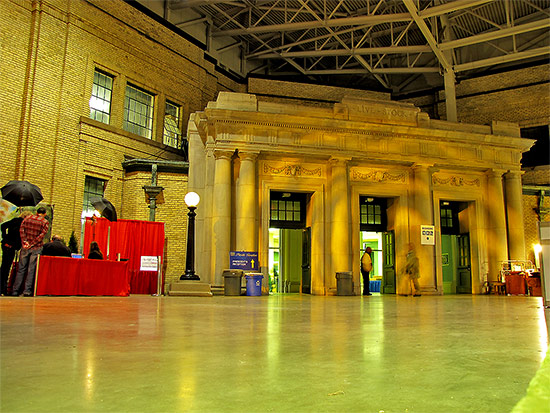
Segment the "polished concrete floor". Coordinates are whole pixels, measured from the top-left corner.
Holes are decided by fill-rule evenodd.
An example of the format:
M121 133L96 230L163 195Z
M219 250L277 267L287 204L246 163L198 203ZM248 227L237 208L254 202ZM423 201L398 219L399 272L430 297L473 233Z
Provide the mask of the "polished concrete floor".
M494 296L423 296L418 298L376 294L370 297L323 297L292 295L205 298L132 296L125 298L103 297L0 297L1 323L0 361L1 365L1 412L413 412L509 412L526 393L529 383L541 365L548 347L548 335L541 298Z

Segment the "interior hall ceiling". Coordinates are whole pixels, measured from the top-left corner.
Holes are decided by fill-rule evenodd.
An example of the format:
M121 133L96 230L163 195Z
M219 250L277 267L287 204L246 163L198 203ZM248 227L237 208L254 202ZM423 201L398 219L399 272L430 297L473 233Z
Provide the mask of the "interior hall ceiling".
M164 0L164 18L184 31L196 23L206 26L206 46L214 44L213 40L222 40L225 45L216 50L222 57L225 48L236 48L240 50L242 76L258 75L283 80L316 82L321 84L390 91L397 95L443 87L445 74L455 77L457 81L487 72L527 64L548 62L550 55L550 0L241 0L227 1L205 0ZM181 19L189 15L189 20Z

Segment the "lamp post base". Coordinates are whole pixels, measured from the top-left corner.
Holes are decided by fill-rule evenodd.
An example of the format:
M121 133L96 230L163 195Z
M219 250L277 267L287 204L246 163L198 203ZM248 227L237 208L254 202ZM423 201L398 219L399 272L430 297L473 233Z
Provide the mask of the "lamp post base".
M171 296L191 296L208 297L212 297L211 287L210 284L204 283L200 281L194 280L181 280L174 283L169 284L168 295Z
M200 278L193 272L194 273L189 272L185 272L180 278L180 281L200 281Z

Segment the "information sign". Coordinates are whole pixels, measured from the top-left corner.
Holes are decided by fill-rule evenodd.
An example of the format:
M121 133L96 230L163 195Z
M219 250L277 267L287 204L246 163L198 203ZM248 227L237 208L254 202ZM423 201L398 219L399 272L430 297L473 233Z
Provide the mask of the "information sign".
M257 271L258 269L258 252L242 251L230 251L230 269L252 270Z
M435 227L432 225L421 225L421 245L435 245Z
M157 271L158 269L158 257L156 256L141 256L141 260L140 271Z

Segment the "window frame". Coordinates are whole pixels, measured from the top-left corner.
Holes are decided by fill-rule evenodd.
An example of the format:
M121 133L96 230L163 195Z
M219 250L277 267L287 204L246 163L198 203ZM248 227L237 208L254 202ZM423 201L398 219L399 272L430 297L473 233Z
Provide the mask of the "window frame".
M107 72L96 67L94 70L94 77L92 85L92 90L89 103L90 113L89 117L94 120L107 124L110 124L113 99L113 92L115 80L115 76ZM96 76L101 76L110 80L111 82L110 89L96 81ZM108 111L101 110L98 105L93 105L99 107L93 107L91 102L96 102L98 101L103 102L104 105L108 103ZM109 98L105 99L105 91L109 91Z
M360 231L383 232L387 230L387 200L384 198L378 198L370 196L360 196L359 203L359 215ZM372 215L375 219L373 220L369 219ZM376 219L377 215L379 218L378 223ZM369 213L373 211L373 214Z
M270 193L269 208L270 228L295 229L306 228L306 217L307 193L295 193L280 191L271 191ZM284 210L285 219L279 219ZM274 215L274 211L277 211L277 219L273 219ZM277 202L277 208L273 209L274 202ZM289 212L292 216L292 219L287 219ZM290 209L286 208L291 205ZM285 208L281 209L282 205ZM295 209L297 205L299 208Z
M123 129L128 132L141 136L147 139L153 139L154 135L154 117L156 98L156 94L145 89L131 82L127 82L125 89L123 113ZM150 104L137 99L141 94L150 97ZM143 118L145 119L145 123L138 123ZM144 105L147 110L142 110Z

